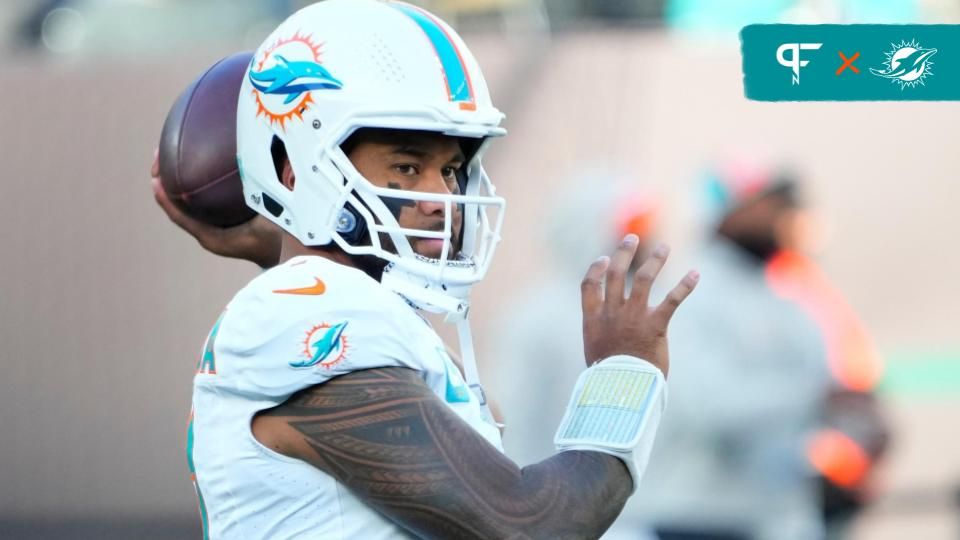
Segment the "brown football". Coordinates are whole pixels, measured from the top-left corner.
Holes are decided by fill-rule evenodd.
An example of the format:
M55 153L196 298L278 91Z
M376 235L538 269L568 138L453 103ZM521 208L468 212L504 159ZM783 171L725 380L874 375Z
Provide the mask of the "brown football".
M257 213L245 204L236 156L236 116L240 87L253 53L241 52L227 57L217 62L186 88L173 105L164 122L159 145L159 163L161 179L164 190L174 203L186 213L208 224L224 227L236 225L250 220Z

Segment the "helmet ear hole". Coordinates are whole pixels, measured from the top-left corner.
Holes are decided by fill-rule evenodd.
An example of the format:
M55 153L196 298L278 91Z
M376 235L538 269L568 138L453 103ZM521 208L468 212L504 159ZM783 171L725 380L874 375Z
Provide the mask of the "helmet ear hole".
M279 217L283 213L284 209L282 205L267 194L263 192L263 203L265 208L269 213L275 217Z
M291 191L293 191L295 184L288 187L283 181L283 171L288 159L288 155L283 141L278 136L274 135L271 142L270 150L276 176L278 182Z

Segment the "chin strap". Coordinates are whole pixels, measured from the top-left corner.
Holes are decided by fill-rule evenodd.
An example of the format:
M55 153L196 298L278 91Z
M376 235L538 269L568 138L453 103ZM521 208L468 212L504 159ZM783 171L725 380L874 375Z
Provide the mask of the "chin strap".
M491 412L482 386L479 379L479 375L474 352L471 328L466 313L462 314L451 313L446 318L446 322L454 322L457 328L459 345L465 380L468 386L475 395L479 401L484 419L488 422L499 427Z
M465 382L478 399L484 420L493 425L503 427L495 421L491 412L480 380L474 351L472 334L468 317L470 303L467 297L469 286L442 292L431 286L421 279L418 281L409 274L391 264L386 267L380 281L386 287L401 295L415 308L434 313L446 313L445 322L456 326L458 335L459 349Z

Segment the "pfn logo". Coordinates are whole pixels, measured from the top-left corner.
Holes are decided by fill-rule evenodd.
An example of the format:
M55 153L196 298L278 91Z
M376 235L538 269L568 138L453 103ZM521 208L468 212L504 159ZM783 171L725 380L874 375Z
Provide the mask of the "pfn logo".
M822 43L784 43L779 46L776 55L778 63L785 67L791 68L794 74L792 81L792 85L799 85L800 81L800 69L808 64L809 60L801 60L800 55L800 50L818 50L822 45ZM786 58L786 51L791 51L790 59Z

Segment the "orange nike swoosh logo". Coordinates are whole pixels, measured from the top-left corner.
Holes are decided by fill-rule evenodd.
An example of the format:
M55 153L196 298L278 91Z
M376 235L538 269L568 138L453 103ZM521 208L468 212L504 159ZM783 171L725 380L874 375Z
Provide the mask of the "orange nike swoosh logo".
M279 294L308 295L321 295L325 293L326 289L324 282L319 278L315 278L316 282L313 286L291 289L275 290L272 292Z

